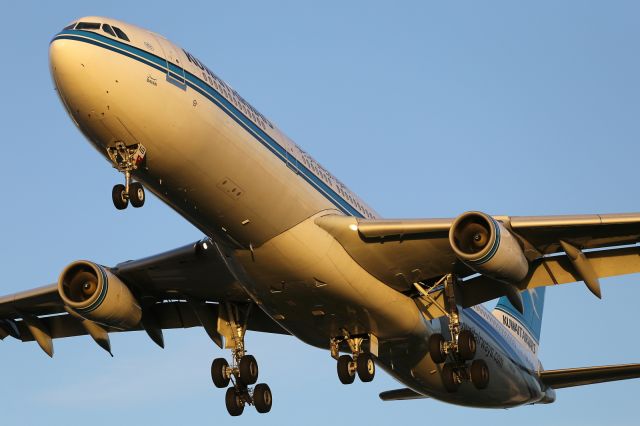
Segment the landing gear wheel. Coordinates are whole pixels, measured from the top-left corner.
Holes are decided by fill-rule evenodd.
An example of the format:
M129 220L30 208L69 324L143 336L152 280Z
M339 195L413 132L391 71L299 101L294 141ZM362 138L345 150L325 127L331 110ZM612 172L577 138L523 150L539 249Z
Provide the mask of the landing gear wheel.
M260 413L265 413L269 412L272 406L272 394L270 389L267 384L262 383L255 386L253 396L253 402L257 411Z
M442 373L442 381L445 388L447 392L451 393L456 392L459 386L459 383L457 379L454 367L450 364L445 364L442 368L441 375Z
M458 341L458 352L460 356L463 360L471 360L475 356L476 350L476 341L474 336L472 332L468 330L463 330L459 332Z
M138 208L143 206L145 201L145 192L143 186L138 182L134 182L130 184L129 191L129 196L131 204L134 208Z
M481 390L486 388L488 385L490 376L489 369L485 361L480 359L472 361L470 368L471 381L476 388Z
M431 335L428 341L429 352L434 363L439 364L446 360L447 354L443 350L443 345L445 341L444 337L441 334L437 333Z
M212 362L211 369L211 374L212 380L215 386L219 388L226 388L229 384L231 378L227 375L228 363L224 358L217 358Z
M353 383L355 379L355 371L352 367L353 363L352 357L348 355L342 355L338 358L337 365L337 371L339 379L345 385Z
M371 382L375 375L375 365L372 354L367 353L360 353L357 358L356 368L358 376L362 382Z
M257 382L258 376L258 365L256 359L251 355L245 355L240 359L239 366L239 370L240 374L239 378L240 382L247 386L252 385Z
M242 414L244 410L245 403L240 393L236 391L235 387L231 387L227 389L225 396L225 403L228 413L232 416L238 416Z
M126 190L125 186L121 184L118 184L113 187L112 192L112 198L114 206L119 210L127 209L128 204L129 200L126 194Z

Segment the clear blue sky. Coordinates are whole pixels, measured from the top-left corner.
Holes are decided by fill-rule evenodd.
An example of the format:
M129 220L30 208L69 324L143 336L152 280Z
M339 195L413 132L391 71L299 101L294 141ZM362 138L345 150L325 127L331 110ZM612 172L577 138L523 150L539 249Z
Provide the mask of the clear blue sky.
M63 2L4 1L0 18L1 143L0 294L54 282L65 264L84 257L106 265L159 252L202 237L198 231L153 197L142 209L114 210L110 198L111 186L122 179L86 142L67 117L54 92L48 69L48 42L69 20L91 14L111 16L149 28L188 48L317 159L386 217L450 217L471 209L510 215L622 212L640 211L637 176L640 104L639 5L634 1L442 2L251 2L97 2L84 0ZM5 424L158 424L310 424L434 424L448 422L455 424L636 424L640 380L558 391L556 404L495 411L465 409L430 400L382 404L376 394L399 385L380 371L373 384L340 385L330 355L287 337L251 334L247 344L260 361L261 378L270 384L275 395L273 412L259 417L252 408L240 419L227 418L222 391L212 387L209 376L210 360L224 354L198 329L166 332L166 350L159 349L142 333L112 335L113 360L87 337L55 341L55 358L51 360L34 345L7 339L0 343L0 423ZM638 276L603 280L604 301L597 301L580 283L548 290L540 356L548 369L640 361L637 331Z

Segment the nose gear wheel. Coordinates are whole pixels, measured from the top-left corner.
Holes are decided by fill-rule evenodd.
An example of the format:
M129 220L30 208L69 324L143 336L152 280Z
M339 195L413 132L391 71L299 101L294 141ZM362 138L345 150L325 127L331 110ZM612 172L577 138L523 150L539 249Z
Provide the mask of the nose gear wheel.
M112 200L115 206L119 211L127 208L129 201L133 207L138 208L143 206L145 201L145 192L143 186L138 182L131 182L131 173L139 168L144 161L146 154L146 148L141 144L135 144L127 147L123 142L116 142L114 146L107 149L107 153L117 170L124 173L125 177L125 183L114 185L112 192Z

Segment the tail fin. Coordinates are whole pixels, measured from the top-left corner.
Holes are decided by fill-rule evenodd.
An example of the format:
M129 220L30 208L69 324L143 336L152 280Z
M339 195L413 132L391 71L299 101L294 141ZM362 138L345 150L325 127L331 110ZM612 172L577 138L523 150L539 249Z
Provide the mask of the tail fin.
M537 353L540 339L545 293L545 287L537 288L521 292L523 301L524 313L520 314L512 305L506 296L500 298L496 307L493 311L493 315L501 321L510 331L513 335L524 343L533 353Z

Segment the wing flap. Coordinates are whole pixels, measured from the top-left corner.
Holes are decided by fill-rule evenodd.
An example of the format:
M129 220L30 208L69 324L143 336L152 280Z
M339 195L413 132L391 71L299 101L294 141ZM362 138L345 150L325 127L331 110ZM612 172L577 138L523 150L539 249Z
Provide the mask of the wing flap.
M614 381L640 378L640 364L627 364L623 365L604 366L544 371L540 374L541 381L546 385L554 389L558 389Z

